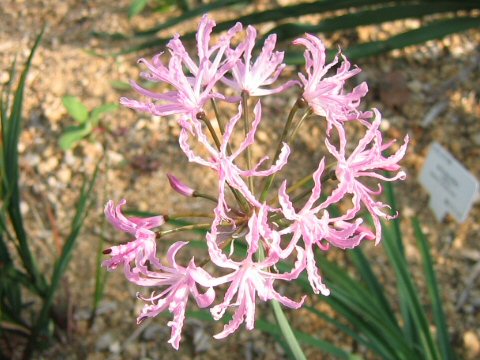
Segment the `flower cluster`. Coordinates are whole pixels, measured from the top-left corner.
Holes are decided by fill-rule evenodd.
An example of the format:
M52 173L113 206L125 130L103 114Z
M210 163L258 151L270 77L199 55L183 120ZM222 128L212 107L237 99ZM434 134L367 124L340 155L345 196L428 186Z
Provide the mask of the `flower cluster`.
M179 144L189 161L214 171L218 179L215 196L204 194L191 188L172 175L168 177L171 187L185 197L204 197L214 203L206 241L209 257L200 264L192 258L183 265L177 264L176 255L179 250L188 246L188 242L177 242L170 246L163 262L157 253L157 241L172 232L195 229L195 223L181 228L152 231L168 222L168 217L128 218L122 214L123 199L117 206L110 200L104 209L108 220L119 230L129 233L133 238L130 242L107 249L104 253L111 257L102 264L110 271L122 266L126 278L137 285L156 289L148 296L137 296L146 303L138 318L138 322L167 310L174 315L168 324L172 329L170 344L178 350L187 304L191 296L201 308L209 308L215 320L219 320L230 307L234 317L215 338L223 338L237 330L243 322L248 330L254 327L256 302L274 300L290 308L300 308L304 298L291 299L278 292L278 283L293 281L304 271L314 292L327 296L330 292L322 277L315 255L316 250L327 251L331 246L343 249L354 248L366 239L378 243L381 238L381 219L392 219L387 206L376 198L383 191L379 181L392 181L406 178L398 163L405 154L408 138L389 156L385 155L394 142L383 143L381 129L381 114L375 109L363 112L358 108L368 89L365 82L348 91L345 83L361 71L339 53L330 64L326 62L325 48L321 40L309 34L292 42L304 48L306 67L299 79L281 83L279 79L285 67L283 52L275 51L276 37L272 35L266 39L257 57L253 54L256 43L256 30L249 25L244 32L239 22L212 45L213 20L204 15L198 28L196 57L191 57L177 35L168 43L169 61L164 63L162 53L150 60L140 59L148 70L141 75L145 79L170 85L170 91L158 93L132 82L132 87L146 99L142 101L125 98L120 99L122 105L159 116L174 115L180 127ZM309 120L326 121L325 152L315 171L310 174L312 186L301 194L292 194L299 186L289 186L284 179L275 193L273 187L275 177L288 163L291 141L298 128ZM250 147L254 144L256 132L262 121L262 97L296 89L299 96L289 115L272 159L266 156L253 165ZM217 127L213 126L207 107L212 106L218 116L217 102L236 105L234 114L226 124L217 118ZM346 127L352 123L363 130L364 137L355 145ZM287 260L293 265L291 272L278 272L276 264ZM234 252L233 241L243 244L247 255L240 256ZM372 216L374 226L372 230L364 225L364 210ZM240 144L234 144L233 134L241 130L244 137ZM339 215L337 209L341 203L345 211ZM220 269L218 275L211 273L214 268ZM378 184L376 188L371 188L372 181Z

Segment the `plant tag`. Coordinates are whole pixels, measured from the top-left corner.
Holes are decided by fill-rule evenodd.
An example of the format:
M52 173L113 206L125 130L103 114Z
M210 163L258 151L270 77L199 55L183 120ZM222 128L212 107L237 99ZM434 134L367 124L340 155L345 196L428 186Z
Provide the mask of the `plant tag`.
M478 181L472 174L445 149L435 141L431 146L429 153L420 176L420 182L430 194L430 205L437 219L441 221L448 212L460 222L465 221L476 196L478 189Z

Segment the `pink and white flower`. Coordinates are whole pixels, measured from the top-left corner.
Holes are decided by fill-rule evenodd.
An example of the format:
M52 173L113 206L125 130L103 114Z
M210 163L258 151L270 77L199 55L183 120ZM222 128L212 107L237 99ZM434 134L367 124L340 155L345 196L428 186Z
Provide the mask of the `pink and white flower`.
M305 38L301 38L294 40L293 44L298 45L303 45L306 49L304 53L306 64L306 76L299 72L300 79L303 85L303 97L313 110L315 114L326 117L329 124L328 130L330 131L332 124L337 124L346 121L371 116L370 112L363 113L357 110L361 100L368 91L368 85L364 82L357 86L350 92L346 92L344 88L346 81L362 71L357 67L351 68L350 62L341 54L337 54L332 62L326 65L326 54L325 47L322 41L314 35L306 34ZM342 56L343 61L337 70L335 75L327 76L328 71L334 68L339 62L339 55Z
M310 197L300 211L295 210L286 192L286 181L283 182L279 190L279 199L282 209L283 214L286 219L293 221L291 225L281 231L281 235L292 233L293 235L289 245L285 251L288 255L292 248L298 245L299 240L302 239L305 251L305 267L307 271L309 281L315 293L321 293L327 297L330 292L323 282L316 264L315 257L315 245L320 249L325 251L329 249L330 245L344 249L350 249L355 247L365 238L372 238L373 234L360 226L362 219L358 219L353 223L349 223L339 218L330 218L329 214L324 203L314 206L315 203L320 199L321 191L321 178L324 168L324 161L323 158L313 176L314 184ZM322 210L323 214L320 218L318 213Z
M378 183L378 190L372 190L360 181L361 178L374 178L385 181L405 180L406 175L398 163L404 156L407 148L409 137L405 136L404 143L394 154L388 157L384 157L382 153L387 150L393 145L394 141L389 142L385 144L382 143L382 135L380 130L381 116L378 110L374 109L375 119L368 129L365 135L360 141L354 151L347 157L346 151L347 141L344 136L340 136L340 143L338 149L329 142L328 137L325 142L329 151L338 161L335 171L339 184L326 201L325 205L336 203L347 194L353 195L352 201L354 206L344 217L351 218L360 210L362 203L371 214L376 229L375 238L377 244L381 238L381 225L380 218L390 219L394 217L381 210L385 208L391 208L386 204L375 200L372 196L382 193L382 187ZM390 178L378 173L378 171L384 171L397 172L394 176Z
M103 252L111 257L101 264L110 271L115 270L119 265L123 265L125 274L128 279L137 277L132 271L131 264L134 260L136 268L144 269L148 261L153 264L159 263L156 257L156 235L151 229L160 226L165 223L165 216L156 216L147 218L125 217L122 212L121 208L126 204L126 200L122 199L116 207L113 201L108 201L104 211L108 221L116 228L121 231L126 232L134 236L136 239L125 244L114 246Z
M254 48L257 34L256 29L249 25L246 30L246 38L243 44L244 48L243 56L235 65L231 70L232 74L232 79L225 77L222 81L231 88L240 91L245 91L251 96L263 96L281 92L297 84L299 82L291 80L275 88L265 88L265 86L269 86L276 82L286 65L283 62L284 52L274 51L276 40L276 34L270 35L265 41L264 45L260 54L254 62L252 62L252 52ZM229 56L235 56L235 50L228 51Z
M166 83L172 86L175 90L160 94L142 87L135 82L131 82L132 87L139 93L154 101L143 102L123 97L119 100L121 104L134 109L147 112L159 116L164 116L176 114L185 115L194 122L196 121L196 114L203 111L206 103L211 99L226 99L223 95L214 91L215 85L235 64L241 54L241 49L234 51L224 60L224 51L229 47L231 38L241 29L241 24L236 24L218 44L210 47L210 35L216 23L205 15L202 19L197 35L198 45L198 65L191 59L177 35L168 45L171 57L167 67L161 61L161 53L153 57L152 63L142 58L138 61L144 64L149 71L141 74L144 79L154 82ZM186 75L183 68L184 64L188 68L192 75Z
M268 215L268 207L264 205L259 209L258 214L253 213L248 222L249 231L245 238L248 246L247 255L243 261L235 261L226 257L216 244L216 227L219 223L220 217L217 217L207 238L211 259L217 266L234 270L230 273L211 282L216 285L230 283L229 287L222 302L212 307L211 312L215 320L222 318L228 307L236 307L233 318L215 338L219 339L224 338L236 331L244 321L248 330L252 330L254 326L255 306L257 296L263 301L276 300L288 307L296 309L302 305L305 297L296 302L278 293L273 286L274 280L283 280L290 281L296 279L303 269L303 250L297 247L299 261L291 272L282 274L270 272L270 267L274 266L280 259L280 249L275 240L262 237L266 234L272 234L272 230L266 227ZM268 250L266 258L255 260L259 246L266 246ZM236 301L232 302L236 295Z
M259 166L269 157L266 156L260 160L254 168L250 170L242 170L233 162L237 157L245 151L247 147L253 144L256 131L261 120L261 105L259 101L254 108L255 117L251 129L236 151L231 154L228 153L228 147L231 136L235 127L242 115L242 106L238 106L238 113L230 121L225 130L221 146L218 150L211 145L203 132L197 127L196 135L198 140L205 148L209 152L211 159L207 160L195 154L188 144L189 132L185 126L182 129L179 140L180 146L190 161L210 168L216 171L219 177L218 187L219 197L218 208L223 219L229 219L227 213L229 209L226 199L225 191L226 184L239 191L250 204L257 207L261 205L254 195L249 189L243 178L247 178L252 176L259 177L265 177L277 172L286 164L290 151L288 145L284 144L279 157L276 163L266 170L258 170Z
M161 271L154 271L146 270L134 283L146 287L161 287L162 291L158 293L153 292L150 297L145 297L138 295L138 297L146 302L137 320L138 324L147 318L151 318L166 310L172 313L174 317L172 321L168 322L168 326L172 327L171 336L169 341L176 350L178 350L189 294L193 297L200 308L204 308L210 306L214 300L215 296L215 292L210 284L212 279L208 273L194 264L193 258L186 268L177 264L175 259L176 253L188 242L177 242L170 246L166 256L169 266L160 265L154 266ZM202 294L198 291L197 284L207 288L206 292Z

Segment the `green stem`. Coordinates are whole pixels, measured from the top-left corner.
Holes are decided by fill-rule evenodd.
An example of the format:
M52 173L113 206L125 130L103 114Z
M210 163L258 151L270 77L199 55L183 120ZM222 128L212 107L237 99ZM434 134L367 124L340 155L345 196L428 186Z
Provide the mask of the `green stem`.
M225 127L222 119L219 113L218 108L214 99L211 99L211 103L215 114L220 131L222 135L225 133Z
M310 108L309 110L304 113L304 114L298 122L288 139L287 141L290 142L293 140L302 124L303 124L304 120L313 114L313 110Z
M294 117L298 109L303 106L303 102L300 97L295 103L290 111L282 133L278 142L275 154L272 160L272 165L277 161L283 146L283 143L287 136L288 132L291 127ZM260 197L260 202L265 201L268 195L269 190L272 184L276 174L273 174L267 178L267 179Z
M197 197L206 199L215 203L218 203L218 198L215 197L211 195L194 191L193 195L191 196L196 197Z
M172 229L161 231L156 232L157 238L161 238L161 237L175 233L184 231L188 231L202 229L210 229L212 224L210 223L203 223L199 224L196 224L188 225Z
M243 116L245 136L247 137L249 132L250 132L250 124L248 110L248 100L249 96L247 92L246 91L242 91L242 99L243 113L242 111ZM252 162L251 157L251 150L249 145L246 150L247 170L250 170L252 166L251 167ZM248 185L251 192L253 193L254 189L253 178L252 176L248 177Z
M293 331L290 326L287 318L279 304L277 300L271 300L271 303L278 326L279 325L281 332L285 339L293 355L295 360L306 360L305 354L303 352ZM265 259L264 249L262 244L259 245L257 256L258 260L261 261Z
M197 115L199 119L200 120L204 121L215 143L217 148L220 149L221 145L221 143L210 121L203 112L202 114ZM241 194L229 184L228 185L229 187L240 206L244 211L248 211L249 207L248 204ZM205 196L204 197L211 200L213 198L209 198ZM214 201L218 202L218 199ZM204 195L206 194L201 194Z
M221 143L214 128L213 128L212 124L205 114L203 112L196 116L205 123L215 143L217 148L220 149L221 145Z

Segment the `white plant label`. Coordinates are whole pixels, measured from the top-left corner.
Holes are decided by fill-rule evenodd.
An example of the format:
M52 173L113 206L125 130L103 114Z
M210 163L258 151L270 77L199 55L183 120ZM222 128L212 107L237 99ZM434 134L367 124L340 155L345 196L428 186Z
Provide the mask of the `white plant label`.
M430 205L437 219L441 221L448 212L450 214L460 222L465 221L477 194L479 184L476 178L459 162L445 149L437 143L432 143L430 150L420 176L420 181L430 194Z

